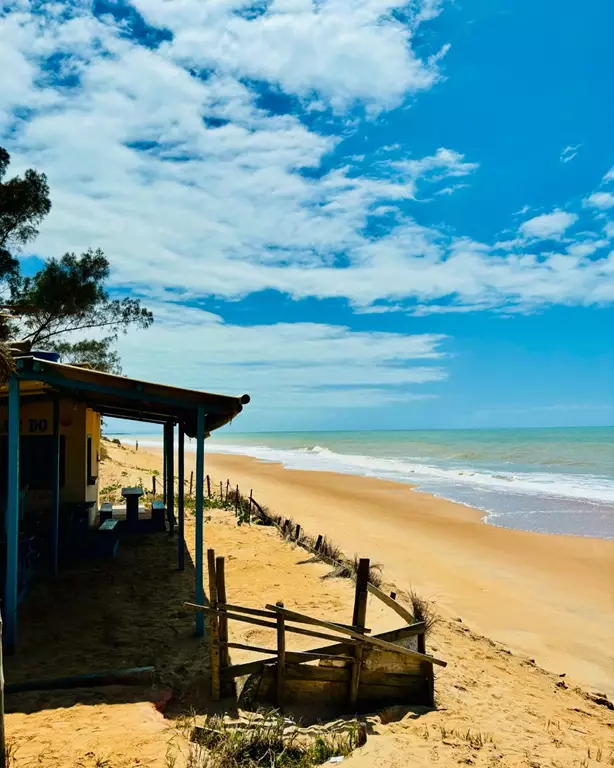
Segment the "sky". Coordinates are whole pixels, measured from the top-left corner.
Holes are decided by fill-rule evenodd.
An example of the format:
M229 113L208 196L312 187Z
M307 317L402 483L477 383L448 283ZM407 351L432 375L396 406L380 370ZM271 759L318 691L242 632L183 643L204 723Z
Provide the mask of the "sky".
M237 431L438 428L605 425L614 424L614 52L611 45L614 3L594 0L579 6L569 0L314 0L76 0L69 2L7 1L0 22L0 143L11 152L13 174L32 166L48 174L53 210L21 256L27 269L52 256L100 247L112 263L111 294L138 296L155 314L154 326L122 336L118 345L126 375L253 398L234 426Z

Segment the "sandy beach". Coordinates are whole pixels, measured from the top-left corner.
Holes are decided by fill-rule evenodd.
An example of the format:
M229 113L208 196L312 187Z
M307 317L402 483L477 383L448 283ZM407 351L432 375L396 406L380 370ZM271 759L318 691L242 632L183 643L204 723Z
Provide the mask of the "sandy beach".
M246 494L252 488L256 499L280 514L295 518L308 533L328 535L347 553L369 557L384 566L386 577L402 590L412 586L435 601L443 615L460 618L474 630L504 644L553 672L565 674L582 685L614 696L614 541L507 530L482 523L481 512L412 490L408 485L375 479L331 473L287 470L277 464L260 462L247 457L206 453L206 471L217 481L228 478ZM138 455L143 467L160 464L160 452L139 450ZM186 452L186 468L193 466L194 455Z
M518 534L486 527L473 511L417 494L404 486L326 474L286 472L279 467L241 459L207 455L207 469L215 480L228 477L263 503L294 516L308 529L329 534L350 553L353 549L383 563L384 588L402 590L411 584L424 595L435 599L442 619L427 639L427 651L447 660L448 667L436 671L436 708L393 706L366 716L368 741L343 762L353 768L392 768L471 765L487 768L591 768L614 763L612 745L613 713L607 700L588 694L589 672L606 689L612 671L607 657L608 543ZM176 540L161 533L122 540L117 558L79 564L64 571L56 582L38 584L23 607L22 650L7 665L8 682L87 672L107 667L111 660L122 667L155 665L156 686L91 688L18 694L8 697L7 733L16 750L16 768L37 764L58 768L132 767L139 766L187 768L187 747L182 728L186 710L201 714L216 708L209 696L207 639L194 638L192 614L182 609L182 602L193 598L194 518L190 511L186 516L187 570L178 572ZM205 545L225 556L229 599L256 608L278 598L299 611L345 623L352 612L354 588L350 579L332 578L332 568L305 555L305 550L281 539L274 527L238 525L232 511L209 509L205 526ZM104 495L115 495L123 485L150 484L152 471L161 469L161 454L107 444L107 456L100 468ZM231 621L230 640L264 646L272 642L270 630ZM371 596L366 613L374 632L398 626L399 616ZM311 639L293 635L289 646L296 650L310 648ZM253 651L233 650L232 663L253 659ZM536 650L527 656L517 652L523 644ZM496 643L496 632L509 639Z

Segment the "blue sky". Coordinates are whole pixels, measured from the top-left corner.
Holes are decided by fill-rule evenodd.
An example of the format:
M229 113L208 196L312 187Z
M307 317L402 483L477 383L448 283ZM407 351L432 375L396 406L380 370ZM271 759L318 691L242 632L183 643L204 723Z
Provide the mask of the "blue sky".
M20 0L6 4L0 27L0 71L12 73L0 92L0 142L11 152L16 173L32 165L48 174L54 208L24 260L101 247L113 263L112 291L140 296L157 317L150 331L129 333L119 344L127 374L217 391L251 393L253 401L235 426L241 430L597 425L614 423L614 57L610 43L614 6L605 0L578 6L566 0L456 0L360 0L242 2L238 0L116 0L43 3Z

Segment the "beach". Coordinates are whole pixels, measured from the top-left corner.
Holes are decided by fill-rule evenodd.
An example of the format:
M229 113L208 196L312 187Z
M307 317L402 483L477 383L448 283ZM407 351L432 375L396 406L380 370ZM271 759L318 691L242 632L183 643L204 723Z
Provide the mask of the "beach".
M479 511L412 490L407 484L329 472L296 471L243 456L216 454L206 450L206 471L217 482L228 479L246 495L253 489L254 497L277 513L295 519L308 533L326 535L348 554L368 557L383 566L387 578L401 589L412 588L434 600L445 617L460 617L471 629L534 659L538 665L557 673L564 673L579 684L614 696L614 540L554 535L505 529L485 524ZM161 466L160 451L140 448L138 455L142 467ZM186 451L187 472L193 467L194 455Z
M613 762L611 702L587 689L610 689L606 642L607 598L602 558L611 557L611 542L511 532L482 523L478 512L415 492L406 485L330 473L292 472L275 465L206 452L206 467L213 490L228 479L272 510L294 516L308 532L327 534L349 554L354 550L382 563L383 590L395 590L402 604L410 584L424 597L433 599L441 619L427 636L426 651L448 662L435 673L436 707L392 706L365 716L368 741L343 761L353 768L469 765L508 768L582 765L590 768ZM110 658L121 667L155 665L156 685L32 692L8 697L7 733L17 749L16 768L39 764L62 768L188 766L186 735L195 719L216 708L210 699L208 639L194 637L194 616L181 606L194 595L195 522L192 498L185 518L186 570L178 571L176 538L161 533L122 539L116 558L76 564L53 582L37 584L23 607L22 649L8 667L8 682L108 668ZM255 608L280 600L298 612L345 623L353 611L354 585L349 578L334 578L335 570L280 535L274 526L238 525L232 509L214 508L205 513L204 545L226 558L228 600ZM162 472L161 452L105 443L101 466L101 495L115 499L125 485L152 486L152 475ZM231 621L232 664L255 658L245 645L270 646L272 630ZM366 618L373 633L399 626L399 616L371 594ZM311 722L325 717L324 704L310 704L301 713ZM302 651L312 647L312 639L291 634L288 648ZM186 454L188 484L195 456ZM569 591L565 610L560 593ZM589 658L592 666L573 665ZM559 632L548 624L559 620ZM523 646L541 651L523 653ZM497 642L496 631L508 639Z

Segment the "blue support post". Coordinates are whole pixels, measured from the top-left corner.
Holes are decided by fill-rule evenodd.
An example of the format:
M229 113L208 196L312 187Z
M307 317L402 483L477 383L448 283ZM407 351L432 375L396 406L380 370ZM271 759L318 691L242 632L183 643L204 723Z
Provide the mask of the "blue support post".
M167 499L167 479L168 457L168 427L167 423L164 423L163 430L163 480L162 484L163 488L163 500L166 505Z
M52 463L51 489L52 493L52 571L54 576L58 576L59 564L59 530L60 508L60 433L59 410L59 398L56 396L53 401L53 440Z
M204 548L203 536L204 468L205 411L203 405L199 405L197 416L196 457L195 515L196 519L195 544L195 592L196 602L199 606L204 604L203 558ZM204 636L204 613L199 610L196 614L196 635L200 637Z
M168 454L167 477L167 484L166 501L168 520L172 522L169 526L169 531L172 535L173 529L173 522L175 518L174 513L175 492L174 473L174 424L170 421L167 425L168 432L167 443Z
M185 544L184 539L184 513L185 475L184 460L185 456L184 443L184 424L180 423L178 429L178 569L184 571Z
M19 380L11 376L8 387L8 472L7 481L8 489L6 515L7 550L6 563L6 574L4 604L4 644L7 654L14 652L16 642L17 620L18 574L19 522L19 460L20 438L20 405Z

